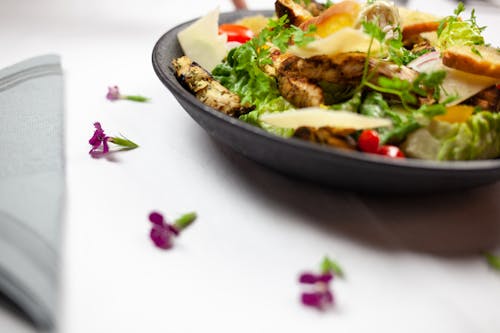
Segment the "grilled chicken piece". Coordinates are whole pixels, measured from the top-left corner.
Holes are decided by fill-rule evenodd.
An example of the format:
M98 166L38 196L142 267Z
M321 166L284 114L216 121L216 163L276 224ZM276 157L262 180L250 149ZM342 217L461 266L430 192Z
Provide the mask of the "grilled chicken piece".
M302 7L309 11L313 16L319 16L327 7L323 4L319 3L314 0L309 1L301 0L299 3Z
M474 106L478 106L482 108L480 109L487 110L493 112L500 112L500 90L495 86L486 89L480 92L466 101L465 100L464 104L468 104Z
M358 81L362 76L366 55L362 53L345 53L334 56L320 55L305 59L297 56L287 54L280 57L280 59L276 62L278 66L278 72L282 75L301 77L305 77L317 81L340 82L349 82Z
M290 24L297 26L306 21L314 17L309 11L293 0L277 0L275 3L275 11L277 16L281 17L286 14Z
M356 146L355 142L348 137L348 135L354 133L356 130L343 129L339 130L332 127L324 127L316 128L303 126L296 129L294 133L293 137L312 142L324 144L335 147L348 150L355 150Z
M314 81L324 81L336 83L357 84L362 77L366 58L366 54L358 52L351 52L328 56L324 55L314 56L306 59L291 55L284 55L277 62L279 74L294 77L304 77ZM399 67L397 65L372 58L369 62L369 69L376 72L374 79L379 75L385 76L390 78L397 77L403 80L413 81L418 75L416 71L404 66Z
M186 56L171 60L175 75L179 82L197 97L201 102L230 116L236 117L248 112L252 109L242 105L240 97L223 86L217 81L203 68Z
M324 103L324 97L322 89L317 85L305 78L301 78L284 76L278 76L278 87L282 96L297 108L301 108L313 106L318 106Z

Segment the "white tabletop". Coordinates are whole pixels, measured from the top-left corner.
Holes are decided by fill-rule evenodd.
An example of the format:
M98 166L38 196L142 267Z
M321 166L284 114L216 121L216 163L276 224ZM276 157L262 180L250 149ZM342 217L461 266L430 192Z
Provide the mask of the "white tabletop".
M500 183L469 191L424 197L382 198L362 196L288 178L245 159L214 141L190 118L153 73L150 54L157 39L170 28L219 6L224 11L232 9L229 1L185 1L139 0L3 0L0 6L0 68L41 53L61 54L66 82L66 149L67 195L63 252L60 333L132 332L320 332L416 332L437 333L500 332L500 274L489 269L479 251L500 246ZM337 304L333 310L322 313L300 306L298 276L301 271L316 268L325 253L340 262L348 278L333 283ZM200 217L169 252L155 249L148 238L148 213L157 209L172 218L194 209ZM140 144L139 149L114 155L117 161L90 158L88 141L95 121L100 121L109 135L121 133ZM104 98L109 85L118 84L124 93L148 95L153 102L144 104L121 101L112 104ZM0 306L0 332L33 332L33 329ZM478 8L480 21L493 26L499 12ZM438 14L449 14L454 4L433 1L431 10ZM500 44L498 29L490 28L485 35L495 44ZM272 8L272 0L252 0L253 8Z

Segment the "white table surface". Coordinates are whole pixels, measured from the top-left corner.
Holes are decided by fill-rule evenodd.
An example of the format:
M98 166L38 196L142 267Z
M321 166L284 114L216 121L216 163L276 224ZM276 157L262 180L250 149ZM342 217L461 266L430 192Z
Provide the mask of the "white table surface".
M285 177L247 160L212 140L185 112L156 77L151 64L151 51L157 39L174 25L203 14L219 5L223 11L232 9L228 0L203 1L129 0L2 0L0 7L0 68L44 52L61 54L66 82L66 142L67 198L64 226L60 333L124 332L249 332L394 332L459 333L500 331L500 274L489 269L478 252L500 247L500 183L470 191L424 197L376 198L342 192ZM332 283L338 305L324 314L299 305L300 287L296 278L302 270L315 269L325 253L341 263L348 278ZM148 239L149 225L147 214L156 209L172 217L191 210L197 211L200 219L177 241L173 251L157 251ZM95 121L100 121L109 135L121 133L139 143L141 148L116 155L116 161L90 159L88 142ZM108 85L118 84L123 92L151 96L152 103L109 102L104 99ZM0 332L34 332L31 327L0 306ZM451 13L452 3L425 2L425 9L442 14ZM500 11L478 9L481 23L494 25ZM272 0L250 0L254 8L272 8ZM492 43L500 44L497 28L490 28L485 34ZM411 6L423 6L424 2L413 2Z

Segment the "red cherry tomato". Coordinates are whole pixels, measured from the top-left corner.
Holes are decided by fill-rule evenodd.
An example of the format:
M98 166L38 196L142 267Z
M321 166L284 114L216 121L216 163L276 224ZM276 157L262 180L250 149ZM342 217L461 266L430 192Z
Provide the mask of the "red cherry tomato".
M397 147L392 145L384 145L380 147L378 151L378 154L388 157L395 158L405 158L405 156L403 152Z
M255 34L250 29L244 26L235 24L223 24L219 26L219 34L226 34L228 37L228 42L236 41L237 42L244 43L253 38Z
M378 153L379 148L380 140L379 136L377 132L373 130L364 130L360 135L358 139L358 146L361 151L369 153Z

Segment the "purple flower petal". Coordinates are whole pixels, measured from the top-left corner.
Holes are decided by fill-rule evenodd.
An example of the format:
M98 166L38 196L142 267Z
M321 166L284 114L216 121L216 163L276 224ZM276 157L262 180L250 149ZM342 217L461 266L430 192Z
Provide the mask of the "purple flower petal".
M160 226L154 225L151 230L150 233L150 237L156 247L163 249L168 249L172 247L173 246L172 239L172 235L169 230L165 228Z
M109 137L104 137L103 142L102 140L103 148L103 154L107 154L109 151L109 147L108 143Z
M330 290L325 290L327 291L322 291L307 293L308 292L302 293L301 298L302 304L307 306L314 307L320 310L323 310L332 305L333 305L333 295Z
M111 101L115 101L121 98L121 97L118 86L114 85L116 86L108 87L108 92L106 96L107 99Z
M315 284L319 282L327 284L333 279L333 275L331 273L317 274L307 272L302 274L301 274L299 278L299 282L305 284Z
M89 143L92 147L89 153L92 157L98 157L108 153L109 151L109 147L108 142L110 138L110 137L106 136L99 122L95 122L97 123L94 123L95 130L92 137L89 139ZM102 152L98 151L98 150L101 146L102 144Z
M318 277L316 274L310 273L302 273L299 278L299 282L305 284L314 284L318 281Z
M151 212L149 216L149 220L154 224L160 226L164 226L164 220L163 215L157 212Z
M322 282L326 284L328 284L333 278L333 274L328 272L329 273L325 273L318 276L317 282Z

